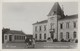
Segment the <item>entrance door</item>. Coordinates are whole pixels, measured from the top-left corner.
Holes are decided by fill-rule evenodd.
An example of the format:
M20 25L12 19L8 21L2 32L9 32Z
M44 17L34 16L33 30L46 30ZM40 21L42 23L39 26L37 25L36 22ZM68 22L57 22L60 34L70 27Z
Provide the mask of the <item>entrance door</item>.
M51 33L51 38L54 39L54 35L55 34Z
M53 28L51 32L50 30L51 38L54 39L54 34L55 30Z
M69 40L69 32L67 32L66 35L66 39Z
M63 33L61 31L60 36L61 41L63 38Z
M9 35L9 41L12 41L12 35Z

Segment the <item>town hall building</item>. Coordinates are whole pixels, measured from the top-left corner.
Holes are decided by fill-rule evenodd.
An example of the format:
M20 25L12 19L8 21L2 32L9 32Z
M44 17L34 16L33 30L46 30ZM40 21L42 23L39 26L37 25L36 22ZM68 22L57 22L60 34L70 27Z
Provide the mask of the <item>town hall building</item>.
M61 41L63 39L67 41L72 40L74 41L77 40L77 36L78 32L77 33L78 29L78 14L72 15L64 15L64 13L63 8L62 10L58 2L56 2L52 8L47 16L49 18L46 20L42 20L44 21L37 22L33 24L33 38L35 38L37 40L46 40L46 42L49 38L53 40L56 39L59 41Z

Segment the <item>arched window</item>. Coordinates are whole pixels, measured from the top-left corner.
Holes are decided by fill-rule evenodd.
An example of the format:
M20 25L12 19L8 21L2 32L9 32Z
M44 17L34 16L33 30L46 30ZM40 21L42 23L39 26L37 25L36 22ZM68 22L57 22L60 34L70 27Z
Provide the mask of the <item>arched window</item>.
M40 35L40 40L41 38L41 33Z
M46 25L44 25L44 31L46 31Z
M37 34L35 34L35 38L37 39Z
M73 22L74 26L75 29L76 27L76 22Z
M74 30L73 34L73 38L76 38L76 32Z
M39 28L41 32L41 25Z
M35 31L37 31L37 25L35 28Z
M69 32L66 32L66 39L69 39Z
M66 28L69 28L69 22L66 23Z

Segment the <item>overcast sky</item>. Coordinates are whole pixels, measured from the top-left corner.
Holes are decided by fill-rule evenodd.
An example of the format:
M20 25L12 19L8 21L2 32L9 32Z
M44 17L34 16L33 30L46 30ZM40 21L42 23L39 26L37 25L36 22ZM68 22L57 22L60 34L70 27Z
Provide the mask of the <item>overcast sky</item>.
M2 14L3 27L12 29L13 30L21 30L27 34L33 34L33 28L32 24L38 21L40 21L44 20L48 18L47 16L51 9L54 4L54 2L21 2L23 3L19 2L14 2L16 3L10 2L11 3L5 2L7 3L3 3ZM78 6L76 2L61 2L59 3L62 8L62 4L64 8L63 11L64 9L64 14L67 15L71 15L79 13L78 12Z

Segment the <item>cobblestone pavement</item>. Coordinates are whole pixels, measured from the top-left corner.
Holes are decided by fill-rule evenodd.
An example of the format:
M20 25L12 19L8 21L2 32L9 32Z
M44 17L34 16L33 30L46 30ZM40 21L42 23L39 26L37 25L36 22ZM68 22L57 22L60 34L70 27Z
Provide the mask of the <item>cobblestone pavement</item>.
M2 44L2 48L4 49L73 49L77 47L77 43L64 42L38 42L35 44L35 48L32 47L28 48L27 48L26 43L10 43Z

